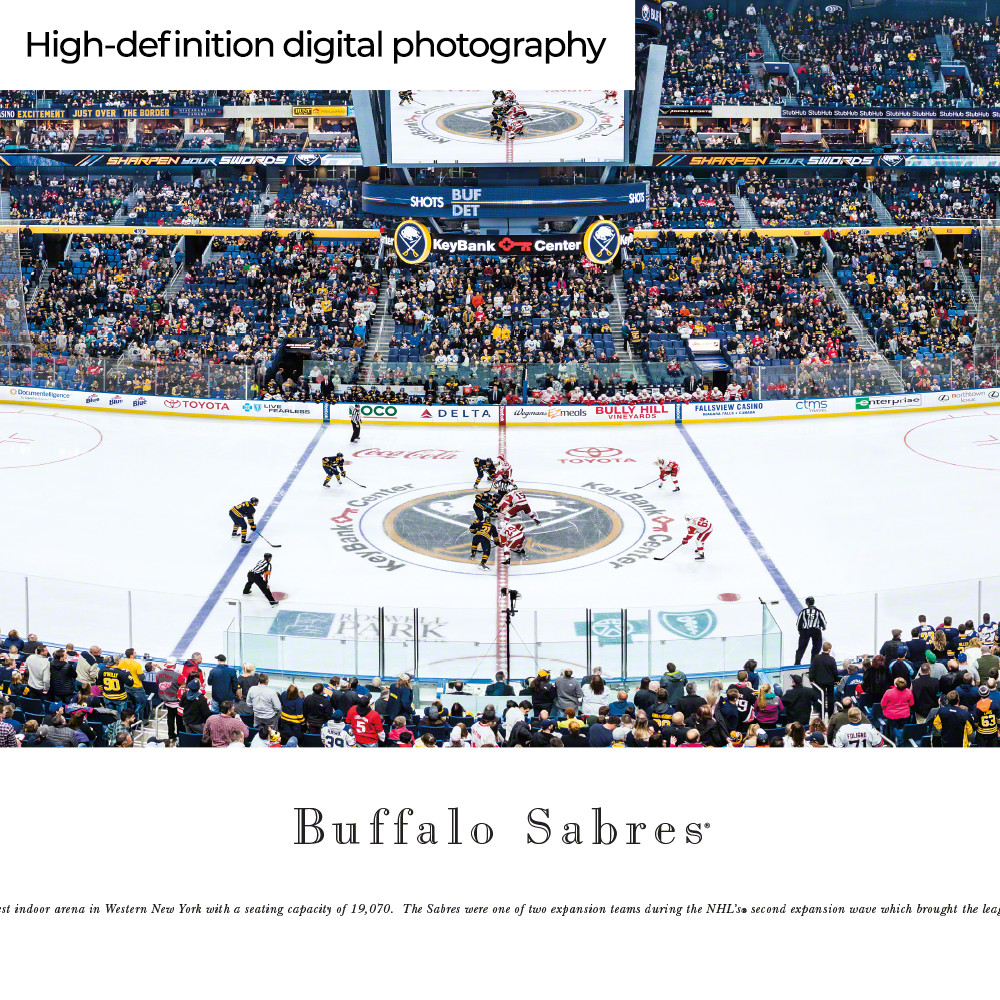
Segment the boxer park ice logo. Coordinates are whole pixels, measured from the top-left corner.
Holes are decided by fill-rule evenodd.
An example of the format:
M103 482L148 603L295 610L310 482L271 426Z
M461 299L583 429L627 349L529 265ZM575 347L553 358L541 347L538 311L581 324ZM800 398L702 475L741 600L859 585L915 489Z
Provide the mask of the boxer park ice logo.
M613 612L602 612L591 615L591 633L597 637L599 646L620 645L622 638L622 623L620 614ZM631 644L633 635L649 635L649 625L647 620L627 619L625 640L627 644ZM587 636L587 622L574 622L574 629L577 636Z
M658 621L669 631L683 638L694 639L701 639L709 635L714 631L717 624L717 615L709 609L684 612L670 612L664 611L658 612Z
M535 138L550 138L571 132L583 123L582 115L565 108L533 103L524 107L531 120L525 121L522 137ZM492 116L492 106L483 104L457 108L450 108L438 117L435 123L436 128L446 133L468 139L490 139L490 123Z
M613 543L622 534L622 518L605 504L552 490L531 490L528 498L531 508L539 517L541 524L529 526L525 558L522 565L534 566L567 560L598 551ZM435 493L405 502L391 510L385 517L384 527L387 537L409 551L449 562L468 563L471 539L468 529L472 518L470 491L466 489Z

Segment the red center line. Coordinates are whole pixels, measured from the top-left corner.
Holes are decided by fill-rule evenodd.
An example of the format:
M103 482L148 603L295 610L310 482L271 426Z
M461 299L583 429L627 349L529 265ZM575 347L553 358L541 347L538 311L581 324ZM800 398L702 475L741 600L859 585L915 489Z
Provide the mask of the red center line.
M503 564L499 543L496 552L496 650L496 672L506 670L507 645L505 613L508 599L501 591L508 588L509 574L509 567ZM506 427L506 407L502 403L499 408L498 429L498 455L503 455L506 461L511 462L507 450ZM510 683L509 677L506 683Z

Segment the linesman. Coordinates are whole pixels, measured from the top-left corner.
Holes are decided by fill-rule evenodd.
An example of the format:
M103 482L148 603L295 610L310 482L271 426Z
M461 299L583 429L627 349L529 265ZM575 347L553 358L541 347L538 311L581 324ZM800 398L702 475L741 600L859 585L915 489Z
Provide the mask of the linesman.
M352 427L352 432L351 443L357 442L360 438L362 417L360 404L356 404L352 407L350 416Z
M822 631L827 628L827 622L825 616L821 610L815 607L814 597L807 597L805 601L806 607L801 610L796 621L796 625L799 635L799 640L795 658L795 665L801 664L803 655L807 645L811 642L812 646L810 660L820 654L822 643Z
M250 595L252 585L256 585L269 602L272 607L276 606L278 602L274 597L269 587L269 579L272 568L271 562L272 558L272 553L265 553L263 557L247 574L247 581L243 590L244 595Z

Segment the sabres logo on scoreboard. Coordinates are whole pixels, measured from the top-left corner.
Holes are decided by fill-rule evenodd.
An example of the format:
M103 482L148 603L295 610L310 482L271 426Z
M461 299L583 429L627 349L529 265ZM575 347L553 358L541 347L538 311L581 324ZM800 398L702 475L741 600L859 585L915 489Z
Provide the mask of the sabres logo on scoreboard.
M608 220L600 220L591 224L584 233L583 248L586 257L593 263L602 265L611 263L619 251L622 245L622 239L620 231L614 223Z
M430 254L432 246L432 241L429 229L424 225L413 220L405 220L396 227L393 239L394 250L399 260L407 265L417 265L424 262Z

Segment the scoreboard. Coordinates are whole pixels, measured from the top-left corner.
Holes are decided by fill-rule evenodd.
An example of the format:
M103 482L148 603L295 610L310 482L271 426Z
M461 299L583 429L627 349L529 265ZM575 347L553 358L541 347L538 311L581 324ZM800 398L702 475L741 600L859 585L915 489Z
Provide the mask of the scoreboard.
M386 216L462 219L521 217L567 217L639 214L645 212L649 202L649 182L594 185L555 185L520 187L426 186L388 185L367 182L362 185L362 210L367 213Z

